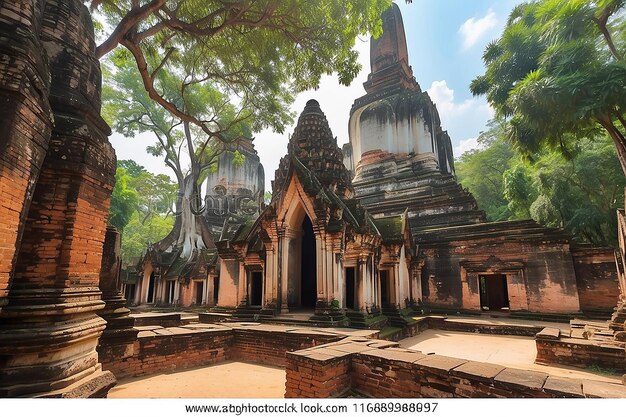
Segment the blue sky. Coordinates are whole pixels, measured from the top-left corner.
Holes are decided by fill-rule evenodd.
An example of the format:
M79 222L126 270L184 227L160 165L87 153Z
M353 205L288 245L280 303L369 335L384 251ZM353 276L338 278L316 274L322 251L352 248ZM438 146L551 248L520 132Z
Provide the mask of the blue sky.
M450 133L457 158L476 144L475 140L494 113L483 98L474 98L469 91L469 84L474 77L484 72L481 56L486 44L500 35L510 12L522 0L416 0L407 5L404 0L397 0L403 16L409 51L409 59L415 76L422 89L428 91L438 108L442 121L443 129ZM369 45L367 38L356 42L363 69L350 87L339 86L334 76L324 76L318 90L300 93L291 109L297 114L301 112L307 100L314 98L318 100L329 121L330 126L340 145L349 141L347 127L350 108L354 100L365 93L362 84L367 78L369 71ZM160 159L147 155L145 147L152 144L152 138L147 133L131 139L115 134L110 138L119 159L133 159L153 172L171 174ZM281 158L287 151L288 135L292 133L294 126L290 126L282 136L269 131L258 132L255 136L255 144L266 172L266 190L271 190L270 182Z

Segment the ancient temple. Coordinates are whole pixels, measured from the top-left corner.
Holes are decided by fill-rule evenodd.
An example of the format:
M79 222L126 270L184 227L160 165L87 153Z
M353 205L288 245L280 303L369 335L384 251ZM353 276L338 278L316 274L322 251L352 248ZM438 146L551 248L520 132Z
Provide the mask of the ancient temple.
M595 276L608 277L607 284L614 287L615 275L611 251L593 253L572 249L568 237L562 231L542 227L530 220L488 223L472 196L458 184L455 177L451 142L448 135L442 128L437 110L426 92L421 91L408 64L408 54L401 13L395 3L383 16L383 35L371 43L371 72L364 86L367 94L355 101L350 114L349 129L350 143L344 146L345 161L354 176L352 183L357 200L376 219L407 212L417 260L423 303L427 307L478 311L487 310L568 313L614 305L613 294L601 300L590 301L592 305L580 305ZM587 264L595 265L596 270L584 269Z
M410 232L405 214L375 219L355 200L350 174L343 163L343 157L318 102L310 99L299 118L289 142L287 155L282 158L273 183L272 200L257 219L241 223L234 221L226 223L222 239L216 243L220 259L220 285L218 305L224 307L256 308L261 316L298 310L310 311L311 320L347 324L343 309L360 313L360 317L379 314L382 306L397 306L421 297L413 270Z
M217 251L214 242L222 237L225 220L236 218L238 222L257 219L264 204L264 171L251 138L241 138L218 155L215 164L215 169L210 170L203 185L205 191L204 206L197 209L203 214L195 220L202 236L203 247L185 256L180 245L174 239L179 235L181 224L178 218L172 232L161 241L149 247L138 264L130 266L124 284L128 298L132 304L144 304L185 307L208 305L216 305L219 292L219 270Z

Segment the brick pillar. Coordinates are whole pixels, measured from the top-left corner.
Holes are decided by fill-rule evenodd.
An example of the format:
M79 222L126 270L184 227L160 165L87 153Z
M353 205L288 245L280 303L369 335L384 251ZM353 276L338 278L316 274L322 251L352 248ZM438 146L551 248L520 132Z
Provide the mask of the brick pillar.
M44 9L41 38L50 66L51 83L49 100L55 121L48 150L37 182L26 221L7 304L0 314L0 397L30 396L47 397L82 397L105 396L116 380L111 373L102 371L95 348L106 323L95 313L104 306L98 285L106 223L115 170L115 154L107 139L109 128L99 115L101 74L94 52L95 48L91 18L81 0L48 0Z
M43 47L39 39L44 1L16 2L12 0L0 0L0 21L4 23L0 28L0 220L0 312L8 300L8 294L14 271L25 220L32 197L36 181L48 147L52 125L52 116L48 100L49 88L48 65L45 55L41 52Z
M100 345L120 341L135 340L138 330L133 329L135 320L130 315L130 311L126 306L126 300L120 290L121 246L121 235L114 226L107 227L103 249L99 287L102 292L102 299L105 303L104 309L99 312L100 317L107 321L106 328L100 340Z

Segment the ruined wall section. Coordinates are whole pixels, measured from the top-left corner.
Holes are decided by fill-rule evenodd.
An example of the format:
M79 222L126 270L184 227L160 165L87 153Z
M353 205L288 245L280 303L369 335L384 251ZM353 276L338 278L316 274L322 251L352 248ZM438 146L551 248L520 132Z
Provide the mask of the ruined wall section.
M619 295L619 286L615 258L615 250L611 248L583 248L572 250L575 271L580 302L582 311L591 314L609 317L618 301Z
M560 232L543 228L531 221L517 221L485 224L424 231L418 235L417 240L424 263L421 273L423 301L426 306L444 308L476 311L481 309L479 278L481 275L506 274L510 311L523 311L564 314L580 312L580 305L573 261L568 241Z

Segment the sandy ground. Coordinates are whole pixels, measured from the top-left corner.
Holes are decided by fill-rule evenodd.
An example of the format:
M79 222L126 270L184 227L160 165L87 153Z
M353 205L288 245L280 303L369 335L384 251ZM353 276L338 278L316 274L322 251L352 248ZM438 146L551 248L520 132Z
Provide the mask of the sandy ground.
M122 379L109 393L108 398L283 398L285 391L285 369L278 367L252 364L240 362L227 362L207 367L197 368L169 374L158 374L145 377Z
M621 383L621 376L594 373L578 368L562 366L562 367L540 365L534 363L536 352L535 342L533 338L516 336L490 335L438 330L427 330L414 337L409 338L399 341L401 347L420 351L427 354L431 353L482 362L493 363L515 368L541 371L556 376Z

